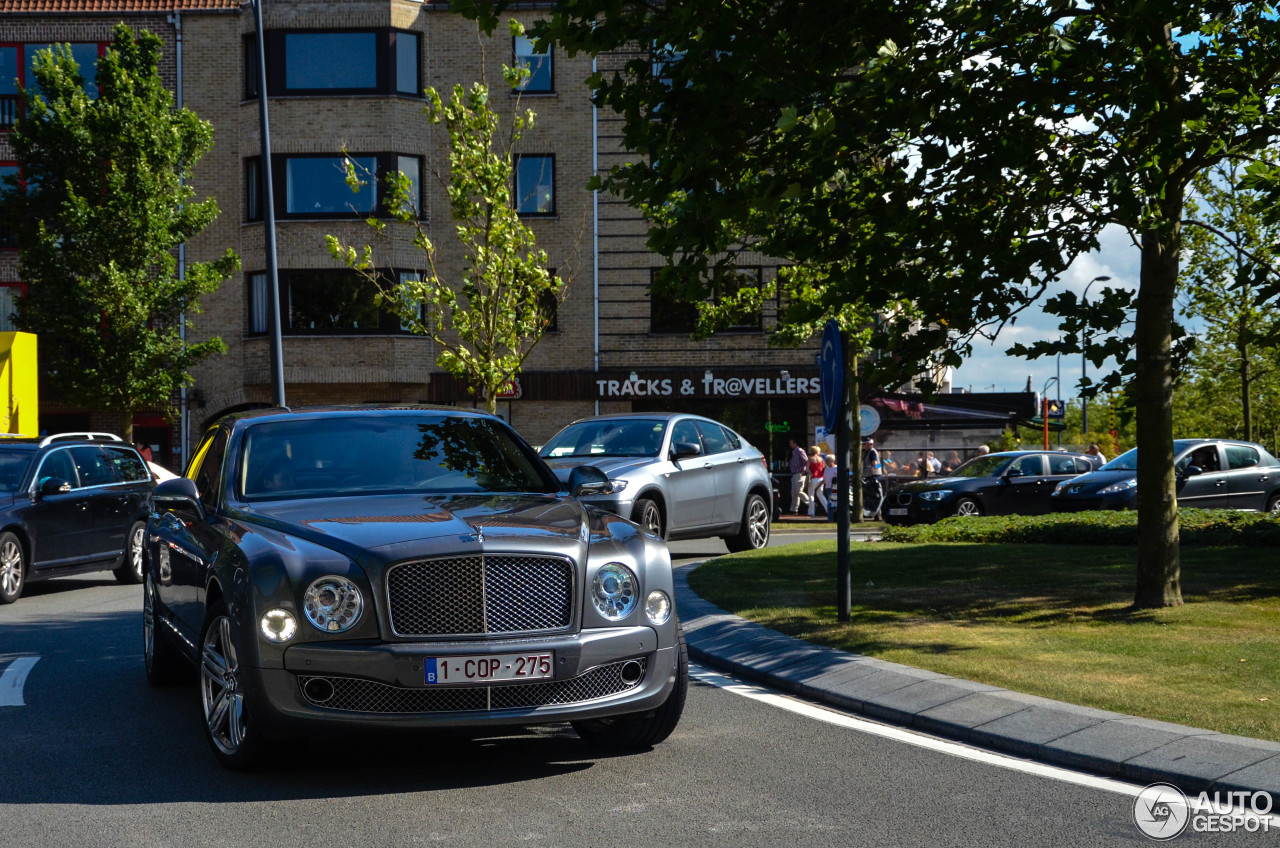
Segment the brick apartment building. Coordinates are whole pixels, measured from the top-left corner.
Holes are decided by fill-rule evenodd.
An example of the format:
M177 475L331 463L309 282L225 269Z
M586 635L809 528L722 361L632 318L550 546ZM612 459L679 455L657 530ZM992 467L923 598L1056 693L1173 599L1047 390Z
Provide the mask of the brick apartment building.
M206 422L226 411L269 402L272 396L263 211L269 201L276 213L286 399L290 405L381 402L472 404L465 387L436 367L437 350L430 340L402 332L398 320L374 307L372 289L333 261L324 245L326 233L362 245L373 238L363 218L381 209L375 188L353 195L341 178L341 150L371 169L418 172L423 216L441 253L441 269L461 268L444 189L430 175L447 167L445 132L426 123L421 92L428 85L445 92L483 76L499 90L502 65L524 60L534 71L519 104L537 111L537 125L525 135L517 162L517 198L556 271L572 280L551 329L529 357L513 396L499 403L499 412L535 444L571 420L599 412L677 409L709 413L781 458L789 433L806 443L820 419L814 346L773 350L765 339L777 316L776 302L754 321L701 343L690 340L691 305L653 300L648 287L661 261L644 246L645 227L637 213L617 198L585 190L589 177L626 159L618 118L592 107L585 84L591 58L530 54L530 45L505 33L482 39L472 23L449 11L446 3L415 0L263 0L274 197L262 197L255 20L250 6L233 0L0 0L0 172L16 170L8 132L19 110L15 79L24 81L32 52L51 43L70 43L82 66L92 66L118 21L153 32L166 43L161 74L184 105L215 126L215 145L194 171L195 194L215 197L223 214L185 248L187 262L214 258L230 247L241 256L243 271L205 299L191 338L222 337L229 352L198 365L185 416L188 439L195 440ZM135 419L136 433L178 467L184 417L175 409L148 411ZM0 233L0 329L6 329L20 286L14 242ZM112 426L111 418L46 402L41 411L46 430ZM416 250L382 254L387 270L407 274L422 266ZM738 270L768 280L776 266L759 256ZM543 4L525 3L513 15L529 23ZM614 53L597 60L604 71L633 57Z

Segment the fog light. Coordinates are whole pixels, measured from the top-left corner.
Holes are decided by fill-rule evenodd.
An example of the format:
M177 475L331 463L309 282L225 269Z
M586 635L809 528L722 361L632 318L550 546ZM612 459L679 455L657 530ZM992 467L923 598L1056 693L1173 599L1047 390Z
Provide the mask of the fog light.
M645 614L649 621L656 625L662 625L669 620L672 610L672 602L666 593L660 590L654 590L648 594L645 606Z
M637 581L633 573L620 563L606 563L596 572L592 586L592 601L595 608L603 617L611 621L621 620L632 612L637 602Z
M297 631L297 623L295 617L288 611L281 609L272 609L263 615L260 622L260 631L268 641L275 643L283 643L292 639Z
M356 584L344 577L333 575L317 579L307 589L303 599L304 612L309 622L319 630L331 633L343 632L354 626L360 618L363 607L362 596Z

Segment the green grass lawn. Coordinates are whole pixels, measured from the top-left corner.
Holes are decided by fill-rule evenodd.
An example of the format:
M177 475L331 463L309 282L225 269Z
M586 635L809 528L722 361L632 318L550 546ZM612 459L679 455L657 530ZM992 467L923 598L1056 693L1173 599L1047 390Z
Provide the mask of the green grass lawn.
M1280 557L1270 548L1184 548L1182 553L1183 607L1130 614L1136 555L1133 547L865 543L852 546L853 602L851 623L837 623L835 542L812 542L721 558L694 570L689 581L694 591L721 607L782 632L815 642L1032 694L1115 711L1253 737L1280 740Z

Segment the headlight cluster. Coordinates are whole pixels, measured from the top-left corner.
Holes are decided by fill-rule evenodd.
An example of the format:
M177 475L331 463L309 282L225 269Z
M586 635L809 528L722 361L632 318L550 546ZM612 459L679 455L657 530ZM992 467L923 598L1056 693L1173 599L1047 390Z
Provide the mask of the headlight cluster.
M952 494L952 490L946 489L936 489L919 493L919 499L925 501L939 501L944 499Z
M359 621L363 608L363 598L357 586L345 577L330 575L314 580L303 595L303 607L306 618L316 628L329 634L347 631Z
M1137 482L1136 477L1114 483L1109 485L1099 490L1099 495L1113 494L1122 492L1136 488Z
M611 562L600 567L593 578L590 593L593 606L602 617L610 621L621 621L633 612L639 600L639 581L631 569L621 563ZM644 613L649 622L655 625L665 624L673 613L673 602L666 592L659 590L649 591L644 602Z

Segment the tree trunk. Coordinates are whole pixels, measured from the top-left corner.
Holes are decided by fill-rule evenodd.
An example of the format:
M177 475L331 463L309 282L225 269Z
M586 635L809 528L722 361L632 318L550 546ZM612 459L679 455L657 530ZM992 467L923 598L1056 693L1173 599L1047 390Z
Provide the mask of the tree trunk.
M134 440L133 437L133 413L131 409L130 411L121 412L119 433L120 437L126 442L132 444Z
M1239 342L1241 394L1244 440L1249 441L1254 441L1251 411L1251 382L1252 378L1250 366L1248 342L1242 337Z
M1134 603L1136 610L1181 605L1178 513L1176 499L1172 429L1172 330L1179 264L1180 230L1172 223L1167 232L1149 231L1143 234L1140 286L1137 302L1135 332L1136 374L1134 380L1137 418L1138 540L1137 582ZM1181 197L1176 198L1177 207L1181 209Z

